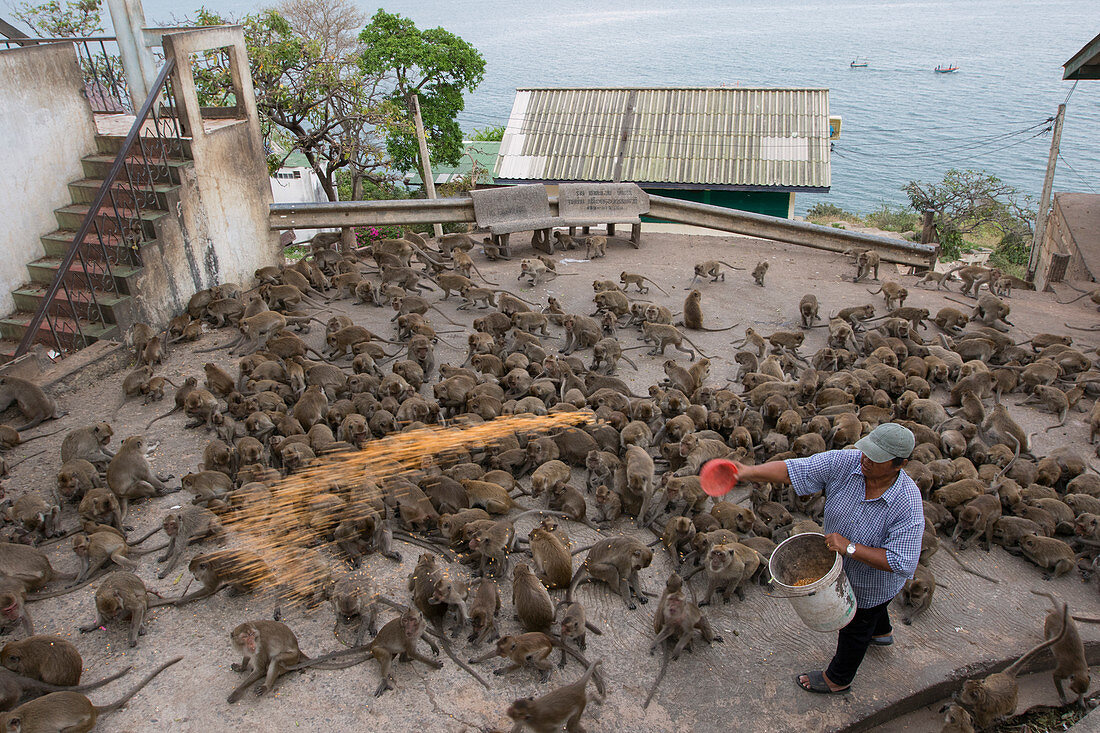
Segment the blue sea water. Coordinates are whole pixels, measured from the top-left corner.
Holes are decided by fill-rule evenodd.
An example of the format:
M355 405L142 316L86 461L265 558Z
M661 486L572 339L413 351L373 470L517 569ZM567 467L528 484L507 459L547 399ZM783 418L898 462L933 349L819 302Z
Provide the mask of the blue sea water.
M466 130L506 123L516 86L716 85L829 87L831 114L843 116L842 138L834 145L831 192L827 195L798 194L799 212L821 200L859 212L908 201L901 189L909 180L934 181L951 167L985 169L1037 199L1041 191L1051 138L1044 123L1075 86L1062 80L1062 65L1100 31L1100 1L1086 0L622 0L612 3L589 0L396 0L383 7L411 18L421 27L443 26L476 46L488 61L484 82L470 95L460 121ZM1082 81L1070 96L1054 190L1100 193L1100 81ZM146 19L163 23L198 6L197 0L145 0ZM209 0L211 9L239 16L262 7L256 0ZM959 66L959 72L937 75L932 69L947 62ZM851 70L848 62L857 57L867 58L869 67ZM377 3L358 2L367 14L375 12Z

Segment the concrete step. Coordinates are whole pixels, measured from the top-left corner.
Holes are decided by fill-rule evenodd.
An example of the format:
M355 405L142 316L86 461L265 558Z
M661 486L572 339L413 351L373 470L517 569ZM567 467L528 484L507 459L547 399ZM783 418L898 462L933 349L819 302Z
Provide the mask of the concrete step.
M101 207L96 214L96 218L100 232L118 235L120 223L126 234L142 241L156 239L154 223L168 214L164 211L146 209L134 210L120 207L117 211L108 204ZM86 204L74 204L54 210L60 228L64 229L79 230L91 207Z
M15 354L19 344L16 340L4 338L0 338L0 364L5 364L15 358Z
M168 171L169 180L162 180L163 166L149 166L141 159L135 156L129 156L124 171L120 173L120 178L137 182L146 182L150 180L173 185L180 185L180 169L193 164L190 160L175 158L165 161ZM85 176L89 178L100 179L105 177L113 165L116 157L112 154L94 154L82 157L82 165Z
M135 142L131 152L132 156L136 150L143 150L148 157L162 157L191 159L191 142L189 138L177 139L160 139L143 134L141 139ZM116 156L125 139L125 135L114 135L96 134L96 141L97 151L101 154Z
M123 177L122 181L117 179L111 187L116 204L135 208L148 208L167 211L169 207L168 195L179 188L175 185L163 183L146 184L135 181L133 185ZM76 204L84 203L91 204L103 185L103 179L85 178L73 182L68 185L72 202Z
M90 321L98 321L102 312L103 320L102 325L107 326L117 322L119 315L123 315L130 307L130 296L125 295L119 296L112 292L97 290L91 291L85 288L70 286L68 292L78 317ZM11 292L18 311L34 312L39 306L49 286L39 283L29 283ZM61 288L55 297L49 312L68 317L72 317L72 310L65 298L65 290Z
M122 294L135 295L137 276L141 273L141 268L127 265L113 265L101 259L86 258L83 264L78 257L71 263L65 281L68 286L76 288L86 289L90 280L94 287L107 290L117 288ZM60 268L62 257L52 257L48 256L27 264L31 282L49 286L53 282Z
M138 262L137 249L117 235L104 235L101 240L94 230L85 238L84 257L89 260L106 260L124 266L131 266ZM77 232L70 229L60 229L43 236L40 239L47 257L58 258L65 256ZM139 247L152 242L152 239L144 239L135 246Z
M57 349L59 343L64 350L72 350L81 348L100 339L117 339L119 331L113 324L106 325L83 320L79 321L79 331L71 317L53 316L53 332L44 318L37 331L35 342L40 343L51 349ZM6 341L13 341L17 344L21 340L34 313L25 311L18 311L8 317L0 319L0 335ZM14 347L10 353L14 354Z

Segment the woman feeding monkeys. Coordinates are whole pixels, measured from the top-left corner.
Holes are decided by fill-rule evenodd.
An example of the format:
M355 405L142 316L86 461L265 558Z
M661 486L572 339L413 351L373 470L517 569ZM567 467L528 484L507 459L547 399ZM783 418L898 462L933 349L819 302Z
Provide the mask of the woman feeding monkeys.
M799 496L825 492L823 527L828 548L844 555L844 570L853 589L858 608L850 623L839 631L836 653L827 669L800 674L795 682L806 691L827 694L847 692L869 645L888 646L894 642L887 606L914 572L918 561L925 521L919 488L903 470L916 444L912 432L897 423L884 423L854 444L856 450L832 450L806 458L770 462L755 466L737 464L739 481L790 484Z

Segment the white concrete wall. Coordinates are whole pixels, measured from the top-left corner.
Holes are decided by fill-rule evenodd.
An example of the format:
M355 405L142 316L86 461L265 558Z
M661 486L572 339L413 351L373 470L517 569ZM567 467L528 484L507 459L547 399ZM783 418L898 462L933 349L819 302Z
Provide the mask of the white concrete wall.
M311 168L291 167L284 167L277 170L277 175L270 178L271 189L274 203L307 203L328 202L327 197L315 172ZM322 229L294 229L295 241L299 242L309 239ZM297 178L293 177L294 173L299 174Z
M95 151L95 127L92 113L82 93L83 85L74 47L69 43L0 50L0 194L2 225L0 229L0 315L6 315L14 309L11 292L29 279L25 264L44 255L39 237L59 228L52 210L72 203L67 184L83 177L80 158Z

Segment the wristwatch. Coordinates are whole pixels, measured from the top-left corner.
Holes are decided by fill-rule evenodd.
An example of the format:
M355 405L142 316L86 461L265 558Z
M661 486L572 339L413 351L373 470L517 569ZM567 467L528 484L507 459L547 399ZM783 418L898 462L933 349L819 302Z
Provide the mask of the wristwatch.
M853 557L856 550L856 546L855 543L849 543L846 548L845 553L848 557Z

